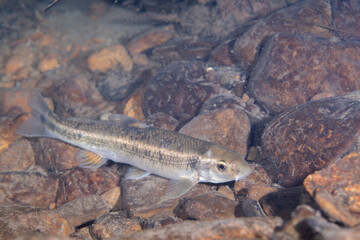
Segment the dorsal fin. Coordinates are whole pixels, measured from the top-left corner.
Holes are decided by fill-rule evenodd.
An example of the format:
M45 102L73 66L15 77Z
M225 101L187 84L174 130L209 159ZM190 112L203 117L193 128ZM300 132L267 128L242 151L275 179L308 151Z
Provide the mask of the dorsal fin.
M145 124L133 118L120 114L110 114L112 115L108 116L108 120L113 123L117 124L123 127L130 127L145 128L150 127Z

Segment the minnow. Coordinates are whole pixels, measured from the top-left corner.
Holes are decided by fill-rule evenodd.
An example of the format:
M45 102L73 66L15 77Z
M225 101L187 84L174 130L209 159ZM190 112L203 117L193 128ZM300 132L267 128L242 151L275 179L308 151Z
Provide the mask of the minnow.
M220 183L243 179L252 172L252 168L239 154L220 145L198 139L178 133L151 127L130 117L118 114L110 115L107 121L101 121L82 119L63 118L58 116L50 110L38 91L34 90L31 94L28 104L32 109L29 119L21 123L16 130L17 134L28 137L46 137L58 139L80 148L75 157L80 167L97 168L105 164L108 159L118 162L131 165L126 174L126 179L140 179L150 174L154 174L171 180L166 189L166 198L176 198L186 193L199 182Z

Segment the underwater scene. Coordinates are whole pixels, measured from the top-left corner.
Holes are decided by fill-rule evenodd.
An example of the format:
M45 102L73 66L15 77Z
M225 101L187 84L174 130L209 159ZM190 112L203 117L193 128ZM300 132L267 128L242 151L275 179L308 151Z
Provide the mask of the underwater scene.
M360 239L360 0L138 0L38 0L16 1L0 0L0 239L58 240L149 239L209 240L214 239L312 240Z

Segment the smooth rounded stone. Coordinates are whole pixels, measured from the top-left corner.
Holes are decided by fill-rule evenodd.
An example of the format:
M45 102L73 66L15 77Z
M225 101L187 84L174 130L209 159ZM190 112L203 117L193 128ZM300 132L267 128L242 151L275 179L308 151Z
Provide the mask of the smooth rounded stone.
M120 187L116 186L117 187L114 187L109 190L101 195L101 196L110 208L113 211L122 209L122 200L121 191Z
M349 226L354 226L360 223L360 216L359 218L360 210L360 182L359 178L360 174L360 157L359 144L357 143L356 147L334 162L320 170L308 176L304 181L304 185L306 189L315 199L315 200L326 215L335 220L343 223Z
M100 239L117 238L117 237L139 231L142 229L139 220L127 218L123 216L123 213L112 212L104 215L100 217L94 222L90 228L90 231L96 239Z
M75 116L80 117L97 116L110 111L115 107L110 104L104 101L102 96L93 84L89 81L85 75L75 75L75 76L64 79L56 84L53 97L54 101L56 105L56 113L61 116Z
M360 20L359 7L360 9L360 1L346 1L336 0L332 2L332 14L335 27L334 27L336 32L342 39L351 40L360 40L360 30L357 24Z
M98 169L91 169L77 168L66 172L60 176L60 181L58 195L56 201L56 205L60 206L65 203L80 197L88 195L96 194L100 195L104 193L118 184L120 177L119 171L112 169L103 167Z
M267 117L268 117L268 114L261 110L260 107L255 104L253 100L249 100L247 101L245 100L230 94L219 94L212 97L205 101L201 107L200 112L198 113L202 114L211 111L219 109L233 109L238 108L244 111L245 111L248 116L251 123L257 123L263 120Z
M2 204L0 207L0 239L13 239L24 236L38 233L61 236L70 237L70 234L74 233L75 229L64 219L55 212L51 210L45 210L28 206L17 204Z
M167 130L174 131L179 127L180 123L180 122L173 117L167 114L163 113L156 113L149 116L145 119L144 123L150 126Z
M206 41L194 39L186 39L182 40L175 40L161 46L153 48L151 57L153 60L160 61L169 62L174 61L197 60L204 60L210 55L211 51L215 46L215 43L213 42Z
M214 239L270 239L276 228L282 226L282 222L281 218L265 217L259 218L236 218L216 220L200 221L186 221L159 228L150 229L122 236L121 239L141 240L145 239L154 240L161 240L172 239L185 240L206 239L210 240Z
M27 204L31 206L43 208L47 208L56 201L57 192L59 183L58 179L53 175L43 175L37 172L27 172L23 171L21 172L0 172L0 204L7 203L20 203Z
M259 60L254 67L249 84L249 88L257 100L260 101L269 111L277 113L306 102L320 94L341 95L360 89L360 42L333 42L326 39L315 38L311 35L292 35L281 33L272 36L267 42L263 50Z
M301 185L306 176L322 168L336 160L353 146L359 134L360 114L360 102L355 100L339 97L333 97L315 101L311 101L291 109L278 116L270 123L269 123L264 131L261 141L263 165L266 168L269 175L273 180L283 186L297 186Z
M41 166L51 172L61 172L77 167L76 154L79 148L69 144L56 139L46 138L39 138L33 146L36 158L37 165Z
M182 202L176 207L175 212L177 216L184 220L210 220L231 218L235 218L237 214L235 210L238 202L227 198L221 194L217 192L208 192L203 194L193 197L186 199Z
M145 90L145 86L144 85L140 87L131 94L129 98L124 105L123 114L130 117L134 118L140 121L144 121L145 118L143 113L142 106L142 101Z
M89 195L83 197L77 198L73 200L62 205L56 209L54 211L69 222L72 226L76 227L87 222L94 220L110 211L110 208L102 197L97 195Z
M0 88L0 116L4 116L14 115L26 112L30 112L31 110L27 103L30 95L30 92L25 90L10 89L4 88Z
M190 62L177 62L171 63L157 73L157 76L153 77L147 85L143 100L143 111L146 117L152 114L163 112L177 119L182 123L187 121L193 117L198 111L204 101L210 97L214 90L210 83L205 80L205 69L203 63L194 61Z
M234 89L237 85L241 84L245 84L248 77L244 71L242 69L232 65L233 66L228 66L210 67L206 68L206 78L209 82L213 82L217 83L223 88L230 91L230 90Z
M177 217L172 211L164 211L156 214L147 219L142 222L143 229L158 228L169 225L184 221L182 219Z
M222 109L216 110L207 113L201 114L194 118L178 131L183 134L222 145L237 152L245 158L247 152L248 140L251 128L250 122L245 112L239 109Z
M272 181L263 167L257 164L253 164L252 166L253 170L251 174L244 179L240 181L236 181L233 188L235 193L237 196L242 195L244 194L241 193L245 193L246 195L245 197L258 201L261 198L269 193L279 190L276 186L273 186Z
M230 41L229 40L217 46L212 50L211 55L209 59L209 63L212 64L223 66L230 66L234 64L232 60L230 50L232 49L230 45Z
M233 54L237 61L239 62L240 66L247 70L250 70L254 63L258 54L259 49L262 49L261 46L267 38L275 33L282 32L286 32L292 34L305 33L309 33L319 37L330 38L334 36L334 34L329 25L331 22L331 9L328 1L316 0L310 1L303 1L275 12L267 17L258 21L247 31L235 41L233 49ZM318 26L324 26L322 28Z
M29 141L25 139L20 139L12 144L2 152L0 154L0 159L1 171L24 171L30 168L31 167L35 166L34 152L32 147Z
M129 212L131 218L135 217L139 217L143 219L147 219L154 215L164 211L172 211L177 206L180 199L187 198L191 196L195 196L212 190L212 186L206 184L200 183L193 187L189 192L184 195L174 199L165 199L166 190L169 180L164 178L153 175L148 176L138 180L121 180L121 186L123 198L123 209Z
M258 201L254 200L250 198L247 198L241 205L241 216L246 217L265 217L266 215L263 210Z
M114 69L116 70L111 70L107 72L105 76L100 76L96 83L96 86L103 98L108 101L119 101L127 97L137 88L144 82L140 79L137 79L129 72L124 71L120 69Z

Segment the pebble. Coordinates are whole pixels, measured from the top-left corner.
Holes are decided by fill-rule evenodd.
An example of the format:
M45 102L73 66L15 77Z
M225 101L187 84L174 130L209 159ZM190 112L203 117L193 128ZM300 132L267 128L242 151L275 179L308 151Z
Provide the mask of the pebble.
M172 211L163 211L158 213L143 221L142 225L143 227L143 229L158 228L169 225L174 224L180 222L182 222L182 219L176 216L175 215Z
M145 90L145 86L140 86L135 92L131 94L129 98L126 102L124 106L123 113L125 115L136 119L140 121L144 121L145 118L143 113L142 106L142 101Z
M118 64L122 67L124 71L131 71L133 67L133 63L125 47L121 45L115 45L103 49L91 55L88 59L87 64L89 69L94 72L97 71L103 72L107 72L108 70L116 68Z
M355 100L339 97L333 97L305 103L289 110L280 115L267 125L262 137L261 142L263 164L272 180L283 186L299 186L308 175L322 168L336 160L353 146L358 134L360 115L360 102Z
M38 70L41 72L45 72L56 68L60 66L59 65L58 60L54 57L49 56L41 60L38 65Z
M1 171L25 171L32 167L36 165L34 157L34 152L31 145L29 141L24 139L19 139L21 140L16 141L13 143L7 148L4 151L0 153L0 157Z
M101 195L104 200L110 208L112 211L121 210L122 208L122 198L121 191L120 187L116 186L107 191Z

